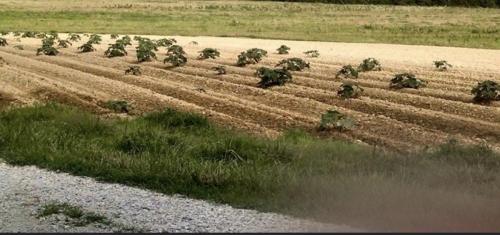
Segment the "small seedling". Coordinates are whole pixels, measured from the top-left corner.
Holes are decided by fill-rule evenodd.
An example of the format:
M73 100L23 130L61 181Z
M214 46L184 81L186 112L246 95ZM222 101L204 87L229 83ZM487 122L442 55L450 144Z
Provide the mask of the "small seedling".
M441 60L439 61L434 61L434 64L436 68L440 71L445 71L451 68L453 66L450 64L445 60Z
M110 100L112 101L107 101L105 104L106 108L110 109L116 112L123 113L129 113L129 105L127 101L119 100Z
M358 78L359 74L358 70L356 69L351 65L346 65L342 67L341 70L338 71L336 75L336 78L342 77L347 78Z
M320 53L316 50L310 50L303 53L306 55L306 56L316 58L314 57L319 57Z
M358 67L358 70L361 72L374 71L381 71L381 65L379 61L377 59L373 58L368 58L364 60L363 61Z
M70 33L67 40L74 42L77 42L81 40L81 39L80 35L72 33L71 35Z
M477 86L473 88L471 92L474 96L474 101L478 103L489 103L496 100L500 100L500 84L494 81L489 80L485 80L487 81L479 82Z
M215 59L220 56L220 52L217 49L213 48L206 48L199 52L200 53L198 58L201 59L207 59L212 58L210 59Z
M404 88L410 88L417 89L426 85L426 82L422 80L417 78L414 74L408 73L403 73L401 74L397 74L391 81L390 87L393 88L399 89Z
M345 83L341 85L339 90L337 93L338 96L345 99L353 98L357 98L361 96L364 90L364 89L359 86L355 84L347 83Z
M290 47L289 47L285 45L282 45L277 49L279 55L280 54L289 54Z
M301 71L306 68L310 68L310 64L300 58L288 58L290 59L285 59L280 61L276 66L277 67L281 67L286 70L293 71Z
M72 43L68 40L63 40L59 39L58 42L58 47L62 48L66 48L72 45Z
M8 43L6 39L4 38L0 38L0 46L4 46L4 47L8 45Z
M288 70L282 69L275 69L263 67L262 67L258 69L257 68L256 75L262 80L257 84L262 88L267 88L273 86L280 86L291 80L292 80L292 76L290 72Z
M130 73L136 76L140 76L142 73L140 66L129 66L129 67L126 71L125 69L125 74L130 74Z
M36 55L45 54L43 55L53 56L57 55L59 52L55 47L54 49L55 39L55 38L51 36L42 40L42 47L37 49L37 51Z
M120 36L117 34L111 34L110 37L112 39L116 39Z
M225 66L221 65L211 68L217 72L217 75L223 75L227 73L226 70Z
M321 131L332 129L335 129L339 131L350 130L354 128L355 126L355 121L350 117L337 111L338 110L331 109L333 110L328 110L326 113L321 116L321 120L318 129Z

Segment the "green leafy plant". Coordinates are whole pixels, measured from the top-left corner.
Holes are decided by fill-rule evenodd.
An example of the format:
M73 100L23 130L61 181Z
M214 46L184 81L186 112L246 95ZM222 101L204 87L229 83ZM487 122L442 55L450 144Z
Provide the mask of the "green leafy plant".
M4 38L0 38L0 46L4 46L4 47L8 45L8 43L6 39Z
M167 48L173 45L178 42L175 39L171 38L172 39L162 38L164 39L160 39L156 41L156 45L159 47L165 47Z
M15 31L17 32L13 32L13 36L17 37L21 35L21 32Z
M119 42L127 46L129 45L133 45L131 44L132 38L131 40L130 36L126 35L124 36L120 39L116 41L118 43Z
M354 128L356 124L355 123L354 119L344 114L343 114L336 110L332 109L333 110L329 110L321 116L321 120L318 129L321 131L332 129L338 130L339 131L350 130Z
M126 71L125 69L125 74L132 74L136 76L140 76L142 73L140 66L137 66L133 65L135 66L129 66L129 67Z
M305 55L309 57L319 57L320 54L319 51L315 50L311 50L304 52Z
M227 73L226 70L225 66L221 65L217 66L216 66L212 68L212 69L216 71L218 75L222 75Z
M176 67L184 65L187 63L187 59L184 54L178 53L168 53L166 58L164 59L164 63L169 63Z
M300 58L288 58L290 59L285 59L280 61L276 66L277 67L281 67L286 70L293 71L301 71L306 68L310 68L310 64Z
M441 60L437 61L434 61L434 64L436 68L440 71L445 71L449 69L454 66L450 64L445 60Z
M184 51L182 46L177 45L173 45L168 48L167 53L173 53L182 54L186 54L186 52Z
M69 40L65 40L59 39L58 42L58 47L62 48L66 48L72 45L72 44Z
M150 61L157 58L156 55L155 51L158 51L157 44L148 38L138 37L137 36L133 39L136 40L140 43L139 44L136 48L136 52L138 61L141 62Z
M59 34L55 31L51 31L45 35L47 36L45 37L52 37L56 39L59 39Z
M373 58L368 58L364 60L363 61L358 67L358 70L362 72L373 71L381 71L381 65L379 61L377 59Z
M213 48L206 48L199 52L200 53L198 57L200 59L207 59L212 58L210 59L215 59L220 56L220 52L217 49Z
M348 78L358 78L359 74L358 70L356 69L351 65L345 65L337 72L336 77L337 78L341 77Z
M36 55L45 54L43 55L53 56L57 55L59 52L55 47L54 49L55 39L55 38L51 36L48 37L43 39L42 42L42 47L37 49L37 51Z
M129 113L130 109L130 107L127 101L119 100L110 100L105 103L105 107L112 110L116 112L125 113Z
M72 33L70 34L69 35L67 40L74 42L77 42L81 40L81 39L80 35Z
M102 37L100 35L96 34L93 34L89 36L89 41L87 41L91 44L100 44L102 40Z
M414 74L408 73L403 73L401 74L397 74L390 82L390 87L393 88L399 89L404 88L410 88L417 89L426 85L426 82L422 80L417 78Z
M289 54L289 51L291 48L285 45L282 45L277 49L279 55L280 54Z
M22 33L21 37L24 38L34 38L36 37L38 33L37 32L30 31Z
M337 95L345 99L353 98L357 98L361 96L364 90L363 88L362 88L358 85L350 83L345 83L341 85L339 91L338 89Z
M93 47L92 43L88 42L77 48L79 50L83 53L91 52L97 50Z
M110 37L112 39L116 39L120 36L117 34L111 34Z
M127 55L126 48L125 50L126 45L121 42L122 41L116 40L118 41L114 44L109 44L109 48L106 50L104 54L108 57L110 58L113 57L118 57Z
M262 67L258 69L257 68L256 75L262 80L258 83L259 87L266 88L273 86L280 86L291 80L292 80L292 76L290 72L288 70L282 69L275 69L263 67Z
M244 66L248 64L255 64L259 62L263 59L263 57L267 56L267 51L257 48L253 48L241 53L238 56L237 65L240 66Z
M485 80L487 81L479 82L477 86L473 88L471 92L474 96L474 101L478 103L489 103L496 100L500 100L500 84L494 81L489 80Z

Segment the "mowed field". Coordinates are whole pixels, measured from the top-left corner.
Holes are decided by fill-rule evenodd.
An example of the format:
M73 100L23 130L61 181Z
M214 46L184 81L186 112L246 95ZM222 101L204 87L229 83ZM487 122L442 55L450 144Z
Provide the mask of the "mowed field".
M355 130L343 132L331 131L322 135L375 145L397 150L410 151L439 145L453 138L465 144L477 144L486 143L494 149L500 149L500 102L494 102L489 105L473 104L470 91L478 82L489 79L500 82L500 53L496 50L372 44L322 43L311 42L233 38L199 37L175 37L188 54L188 63L181 67L170 67L162 62L166 52L162 49L157 53L158 61L140 63L143 72L141 76L124 75L124 71L131 65L137 65L134 45L127 47L128 56L108 59L103 55L109 43L115 42L106 34L96 52L80 53L76 50L87 38L66 49L61 49L58 56L36 56L36 49L40 47L42 40L22 38L19 42L11 36L7 37L9 45L0 49L0 56L5 61L1 67L0 92L2 103L27 104L42 101L54 101L76 105L100 114L112 114L103 103L112 100L124 100L132 104L131 115L137 115L170 107L202 114L217 123L261 135L274 137L286 129L301 128L314 133L324 112L333 108L354 117L358 124ZM282 59L301 56L311 63L311 69L301 72L293 72L293 81L283 86L263 89L257 86L259 80L254 74L256 69L261 66L273 67ZM358 79L336 79L335 74L342 66L350 63L356 65L369 56L381 60L383 71L362 73ZM393 90L388 87L393 74L410 71L429 83L426 88ZM239 52L254 47L268 50L269 54L260 64L243 67L234 66ZM343 81L350 81L358 84L366 90L360 99L343 100L335 94ZM221 57L214 60L197 60L198 52L207 47L217 48L221 53ZM433 66L433 60L445 59L455 66L451 70L444 72L437 71ZM282 43L292 47L290 55L279 55L274 52ZM322 54L317 58L306 58L302 51L317 49ZM225 65L228 73L224 75L216 75L212 68L218 65ZM24 50L15 49L14 45L24 45ZM157 40L160 36L146 36Z

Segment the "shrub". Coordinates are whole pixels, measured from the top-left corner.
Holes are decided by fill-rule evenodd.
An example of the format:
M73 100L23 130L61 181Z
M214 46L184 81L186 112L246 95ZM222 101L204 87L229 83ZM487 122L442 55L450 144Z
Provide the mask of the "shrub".
M377 59L373 58L368 58L364 60L363 61L358 67L358 70L362 72L373 71L381 71L381 65Z
M104 54L109 58L114 57L124 56L128 54L127 53L125 47L126 45L122 43L121 42L122 41L117 40L117 41L120 41L114 44L109 44L109 48L106 50Z
M360 97L364 90L364 89L359 86L355 84L347 83L345 83L341 85L339 90L337 93L337 95L345 99L353 98L357 98Z
M4 38L0 38L0 46L7 46L8 44L7 40Z
M337 72L336 77L337 78L341 77L348 78L358 78L359 74L358 70L356 69L351 65L345 65Z
M284 84L292 79L292 75L291 74L288 70L282 69L275 69L263 67L262 67L258 69L257 68L256 75L262 80L258 83L259 87L266 88L277 85L279 86L284 85Z
M434 61L434 64L436 68L440 71L445 71L451 68L453 66L450 64L445 60L441 60L439 61Z
M139 45L136 48L137 58L139 62L150 61L157 58L155 52L155 51L159 51L155 43L151 40L147 38L137 37L137 36L133 39L139 41Z
M267 56L267 51L257 48L253 48L243 52L242 51L238 57L237 64L239 66L244 66L248 64L255 64L261 61L263 57Z
M129 67L126 71L125 69L125 74L130 74L130 73L137 76L141 75L142 73L140 66L129 66Z
M59 39L58 42L58 47L62 48L66 48L72 45L72 43L68 40L63 40Z
M488 103L492 101L499 100L500 100L500 85L496 82L489 80L485 80L487 81L479 82L477 86L473 88L471 92L474 96L474 101L480 103Z
M55 43L55 38L51 36L42 40L42 47L37 49L37 51L36 55L45 54L43 55L54 56L56 55L60 52L55 48L53 47Z
M301 71L306 68L310 68L310 64L306 62L303 59L299 58L288 58L290 59L285 59L280 61L276 66L276 67L280 67L280 65L283 69L291 71Z
M156 41L156 45L159 47L167 47L167 48L171 46L176 43L178 42L175 39L171 38L172 39L162 38L164 39L160 39Z
M417 89L426 85L426 82L422 80L417 78L414 74L408 73L401 73L403 74L398 74L390 81L391 83L390 87L399 89L404 88L410 88Z
M81 39L80 35L72 33L70 34L69 35L67 40L71 41L76 42L80 41Z
M102 40L102 37L100 35L96 34L92 34L91 36L90 34L89 41L87 41L91 44L100 44Z
M225 66L221 65L211 68L217 72L217 75L221 75L226 74L226 70Z
M129 112L129 105L127 101L119 100L110 100L112 101L108 101L105 103L105 107L112 110L116 112L127 113Z
M112 39L116 39L120 36L117 34L111 34L110 37Z
M320 53L316 50L310 50L303 53L305 54L305 55L309 57L319 57Z
M335 129L339 131L348 130L352 130L355 126L355 120L350 117L337 111L338 110L331 109L333 110L328 110L326 113L321 116L321 120L318 129L321 131L332 129Z
M38 33L37 32L27 31L29 32L25 32L20 36L23 38L34 38L36 37Z
M291 48L285 45L282 45L277 49L279 55L280 54L288 54L290 49Z
M201 59L207 59L212 58L210 59L215 59L220 56L220 52L217 49L213 48L206 48L199 52L200 54L198 58Z

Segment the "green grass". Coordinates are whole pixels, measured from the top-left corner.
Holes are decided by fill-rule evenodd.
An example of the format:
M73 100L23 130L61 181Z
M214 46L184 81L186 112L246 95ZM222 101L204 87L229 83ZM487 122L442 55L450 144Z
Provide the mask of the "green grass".
M397 226L404 228L438 222L429 218L428 214L451 217L463 211L469 221L478 220L486 226L499 226L492 218L498 218L500 203L497 196L500 191L500 156L484 146L465 146L452 142L434 151L405 155L386 153L367 147L340 141L316 138L297 130L290 131L281 137L273 140L244 134L213 125L204 118L193 114L178 112L170 109L131 120L104 119L74 108L52 104L6 110L0 113L0 157L10 164L25 165L34 165L53 170L59 170L78 175L94 177L100 180L137 186L168 194L177 193L192 197L227 203L239 207L280 212L338 223L345 223L367 227L384 228L389 221L397 221ZM414 211L407 217L408 210ZM408 193L414 196L406 198Z
M88 212L83 211L80 207L75 206L65 203L49 203L44 205L40 209L38 213L38 217L45 217L50 216L56 214L62 214L73 220L72 223L76 226L86 226L90 224L97 223L108 225L111 223L106 217L94 213Z
M487 48L500 49L500 9L387 6L342 5L326 4L234 1L146 1L128 0L115 4L102 3L94 0L88 1L61 2L56 0L42 0L32 4L28 0L22 4L4 3L0 15L0 31L44 31L55 30L61 32L80 32L200 36L236 36L262 38L326 41L410 44Z

